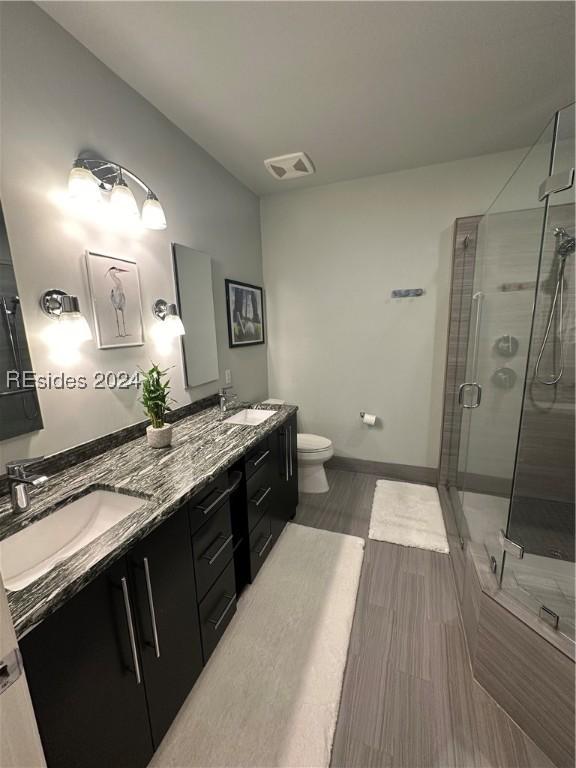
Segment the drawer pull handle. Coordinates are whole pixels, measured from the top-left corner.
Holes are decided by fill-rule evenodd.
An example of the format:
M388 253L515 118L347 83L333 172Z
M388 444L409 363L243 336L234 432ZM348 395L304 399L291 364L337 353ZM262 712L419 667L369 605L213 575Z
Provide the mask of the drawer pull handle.
M212 566L218 558L224 551L229 544L233 539L233 534L231 534L226 538L222 534L215 540L217 541L220 539L225 538L223 542L216 552L211 556L206 553L201 558L208 561L208 565Z
M224 597L228 599L227 603L219 618L217 619L209 619L209 623L213 624L214 631L217 631L221 623L234 603L236 599L236 595L235 594L231 596L225 593Z
M203 514L206 515L208 514L216 507L227 497L229 493L229 489L227 488L219 494L219 496L206 508L201 505L197 505L198 509L202 510Z
M125 577L121 577L121 582L126 618L128 627L129 637L137 685L141 685L141 674L136 645L136 639L128 590L127 581Z
M270 450L266 450L258 459L254 460L251 461L251 462L255 468L256 467L270 454Z
M148 557L143 557L143 563L146 583L147 595L151 620L155 655L158 660L160 657L159 639L157 627L151 580Z
M257 553L259 558L261 558L271 542L273 538L273 534L270 534L263 546L261 550Z
M257 507L261 506L260 505L269 494L272 490L271 487L269 487L265 489L264 488L263 492L260 497L256 499L256 498L252 499L251 502L252 503Z

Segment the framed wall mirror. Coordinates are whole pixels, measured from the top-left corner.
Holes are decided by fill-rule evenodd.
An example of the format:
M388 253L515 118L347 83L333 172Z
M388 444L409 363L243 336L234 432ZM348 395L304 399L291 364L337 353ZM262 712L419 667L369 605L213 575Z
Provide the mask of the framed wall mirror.
M186 332L182 340L186 386L192 387L219 379L218 356L212 274L212 261L210 255L173 242L173 259L180 314Z
M22 314L2 207L0 203L0 441L42 429L43 423L36 390L23 376L24 371L31 371L32 367Z

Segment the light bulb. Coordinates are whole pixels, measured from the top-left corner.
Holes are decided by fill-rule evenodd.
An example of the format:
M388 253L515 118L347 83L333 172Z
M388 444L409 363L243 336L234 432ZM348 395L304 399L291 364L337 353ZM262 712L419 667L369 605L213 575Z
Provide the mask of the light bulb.
M139 217L139 210L134 195L121 176L113 186L110 197L110 205L115 214L119 219L126 220L130 220Z
M68 180L68 189L70 197L86 202L96 202L100 200L101 196L99 183L97 179L88 168L75 165L70 172Z
M181 319L178 315L168 314L164 320L165 332L167 336L174 338L185 335L185 329Z
M73 362L79 358L78 349L83 342L93 339L89 325L79 309L78 297L69 295L61 295L60 300L60 314L51 312L53 319L43 332L43 337L50 350L50 356L53 361L63 363Z
M165 214L161 204L157 198L149 191L148 196L143 205L142 212L142 222L145 227L149 229L158 230L166 229L167 225Z
M71 346L77 347L82 343L92 339L92 334L89 326L84 316L79 312L66 312L61 315L58 321L59 331L59 335L63 342Z

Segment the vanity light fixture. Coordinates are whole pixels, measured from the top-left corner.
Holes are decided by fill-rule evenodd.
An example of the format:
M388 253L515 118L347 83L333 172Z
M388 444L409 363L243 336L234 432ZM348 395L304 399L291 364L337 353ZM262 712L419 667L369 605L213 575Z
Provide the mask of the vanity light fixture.
M174 338L185 335L185 329L178 312L178 309L175 303L169 303L162 299L157 299L153 306L153 312L154 316L163 322L165 335L171 338Z
M133 193L125 181L122 174L122 169L120 169L118 177L113 186L110 195L110 199L109 203L115 214L120 219L130 220L139 217L139 212L137 203Z
M90 203L100 200L109 193L109 204L121 220L132 221L139 216L138 204L131 189L126 182L127 177L145 192L147 196L143 204L141 220L144 227L159 230L166 229L167 224L163 208L154 192L135 174L117 163L88 156L81 155L75 161L69 175L68 186L70 197Z
M166 218L162 206L154 194L150 190L146 199L143 205L142 212L142 222L145 227L150 229L161 230L166 229Z
M51 289L41 294L40 305L45 314L55 321L47 327L43 335L51 350L51 356L55 362L71 362L77 357L79 346L84 342L92 339L92 334L88 324L80 309L78 297L57 289Z
M77 199L82 199L91 202L95 202L99 200L101 196L98 179L92 173L88 168L83 166L79 160L76 160L70 172L68 182L68 189L70 197Z

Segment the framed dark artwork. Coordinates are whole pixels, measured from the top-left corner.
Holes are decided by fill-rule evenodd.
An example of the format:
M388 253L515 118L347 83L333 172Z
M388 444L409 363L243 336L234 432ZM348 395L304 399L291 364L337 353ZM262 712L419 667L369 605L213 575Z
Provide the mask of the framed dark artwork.
M229 342L229 347L238 347L265 343L263 303L263 291L261 287L228 279L225 280Z

